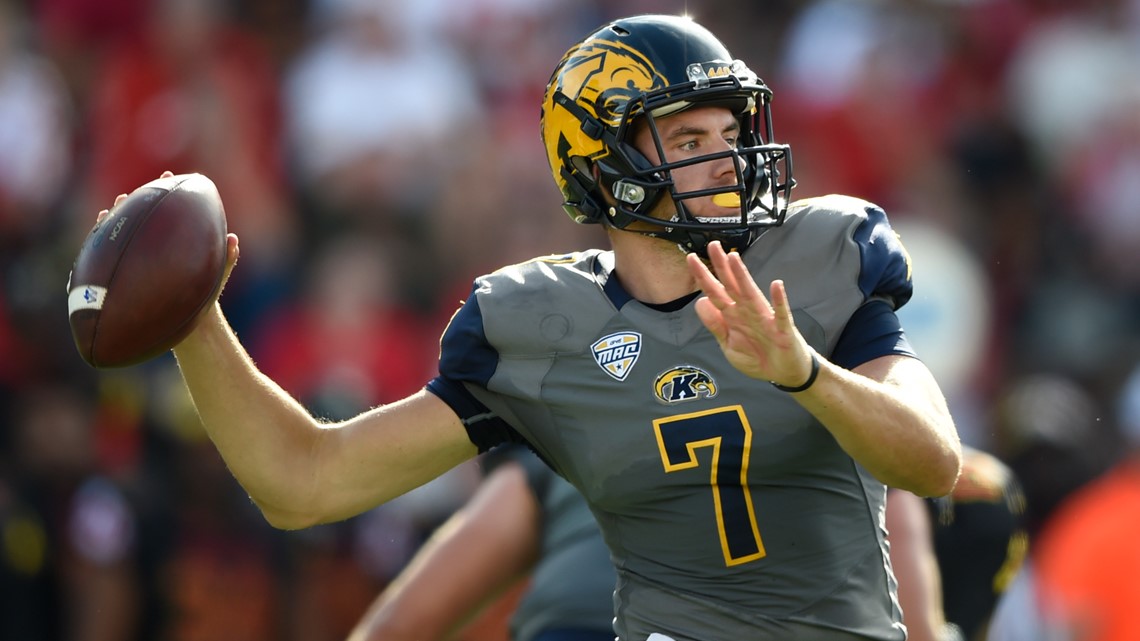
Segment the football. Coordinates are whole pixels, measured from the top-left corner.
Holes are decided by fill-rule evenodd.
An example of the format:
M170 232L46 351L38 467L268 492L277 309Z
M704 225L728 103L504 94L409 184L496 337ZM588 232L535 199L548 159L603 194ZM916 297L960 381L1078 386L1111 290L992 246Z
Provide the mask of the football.
M68 315L73 338L82 358L94 368L116 368L138 364L165 353L189 334L199 316L218 292L225 268L227 224L221 198L214 183L207 177L197 173L169 176L152 181L134 190L93 227L78 252L68 282Z

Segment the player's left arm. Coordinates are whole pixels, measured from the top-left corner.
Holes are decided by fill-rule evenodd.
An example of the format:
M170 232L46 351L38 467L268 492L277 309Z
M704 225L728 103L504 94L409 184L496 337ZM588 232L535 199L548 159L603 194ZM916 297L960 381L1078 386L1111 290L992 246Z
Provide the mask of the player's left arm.
M954 489L961 463L961 444L947 404L930 370L915 357L893 354L873 358L848 371L817 354L796 327L783 281L773 281L767 298L758 286L738 253L726 254L717 241L709 245L711 269L695 255L688 256L690 271L705 295L697 304L697 312L732 364L754 378L793 387L812 381L805 389L790 394L828 429L847 453L885 484L910 491L921 496L942 496Z
M794 397L832 432L844 449L887 485L911 491L921 496L941 496L951 492L958 478L961 462L961 447L958 435L944 397L933 375L923 362L910 356L890 355L874 359L849 371L828 362L826 375L821 371L819 387Z

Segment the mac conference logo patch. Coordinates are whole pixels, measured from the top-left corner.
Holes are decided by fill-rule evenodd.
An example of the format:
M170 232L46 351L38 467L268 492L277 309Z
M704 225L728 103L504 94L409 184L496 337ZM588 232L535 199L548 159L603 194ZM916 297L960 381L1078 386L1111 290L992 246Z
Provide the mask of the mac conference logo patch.
M618 332L601 338L591 346L591 352L598 365L613 378L619 381L624 381L635 364L639 356L642 344L642 338L640 334L635 332Z

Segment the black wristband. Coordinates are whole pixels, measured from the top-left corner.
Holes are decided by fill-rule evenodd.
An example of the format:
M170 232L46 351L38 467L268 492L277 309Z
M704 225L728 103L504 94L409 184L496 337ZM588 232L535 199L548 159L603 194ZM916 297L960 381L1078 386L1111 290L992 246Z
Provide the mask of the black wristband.
M817 378L820 368L820 364L817 356L815 352L811 350L811 370L808 378L806 382L799 386L793 387L785 386L772 381L771 384L778 390L789 393L795 393L805 391L813 385Z

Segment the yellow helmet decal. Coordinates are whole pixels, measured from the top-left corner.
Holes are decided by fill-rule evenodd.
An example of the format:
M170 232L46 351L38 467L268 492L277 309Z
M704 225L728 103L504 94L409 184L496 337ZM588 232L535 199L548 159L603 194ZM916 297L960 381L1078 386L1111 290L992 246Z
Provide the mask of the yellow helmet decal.
M570 157L581 156L596 160L607 153L601 141L585 134L581 121L554 100L556 94L561 93L608 127L616 127L620 122L622 113L629 101L646 92L667 87L667 81L644 55L620 42L595 37L567 52L559 64L544 99L542 129L544 142L558 185L565 191L565 181L557 170L560 165L570 167Z

